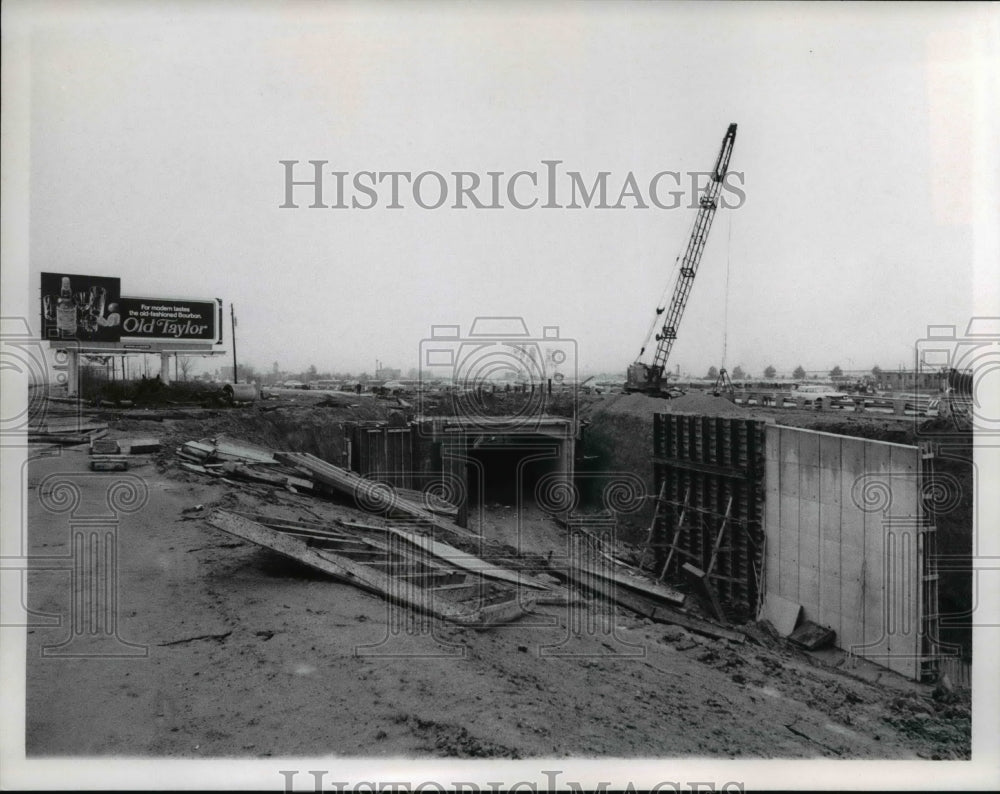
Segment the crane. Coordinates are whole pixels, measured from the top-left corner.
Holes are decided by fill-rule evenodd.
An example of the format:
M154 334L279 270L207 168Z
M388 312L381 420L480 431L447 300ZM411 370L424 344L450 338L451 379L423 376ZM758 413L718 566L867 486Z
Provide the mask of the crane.
M651 364L645 364L642 359L649 341L648 337L635 362L628 367L625 391L630 392L643 392L656 396L670 396L662 388L666 366L693 283L718 204L719 194L727 172L736 136L737 124L731 123L727 129L708 185L700 197L698 211L687 246L682 257L669 308L658 307L656 317L667 311L662 327L655 336L657 347Z

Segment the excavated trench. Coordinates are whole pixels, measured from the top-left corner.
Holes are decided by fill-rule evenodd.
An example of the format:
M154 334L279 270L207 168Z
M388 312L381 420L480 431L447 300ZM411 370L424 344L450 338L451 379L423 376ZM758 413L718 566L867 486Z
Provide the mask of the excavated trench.
M409 418L392 403L365 399L356 404L322 407L311 404L288 406L278 410L263 410L259 407L205 412L197 418L149 421L132 412L115 417L120 428L164 437L166 458L184 441L223 434L276 449L306 452L341 466L348 465L353 427L373 422L400 427ZM606 508L606 486L617 475L625 474L643 483L647 495L653 493L653 415L664 411L732 415L743 410L705 394L694 400L661 401L639 395L608 395L581 400L579 415L582 427L576 451L574 479L580 512ZM542 508L558 498L550 488L560 465L554 458L525 461L551 441L519 437L500 444L470 442L465 450L469 473L465 485L471 505L514 505L519 498ZM974 491L971 439L951 438L949 445L943 449L936 468L960 489L946 510L933 513L940 555L971 556ZM912 425L869 420L861 421L836 411L824 417L815 412L785 411L778 418L781 423L839 434L914 445L922 439ZM967 570L942 571L940 590L942 619L941 640L959 645L967 657L971 656L970 612L972 608L971 580ZM639 508L619 515L619 537L627 543L642 544L653 516L653 499L646 499ZM442 474L440 449L435 454L417 440L414 446L412 487L419 488ZM753 412L749 415L774 421L776 416ZM538 497L548 489L547 504Z

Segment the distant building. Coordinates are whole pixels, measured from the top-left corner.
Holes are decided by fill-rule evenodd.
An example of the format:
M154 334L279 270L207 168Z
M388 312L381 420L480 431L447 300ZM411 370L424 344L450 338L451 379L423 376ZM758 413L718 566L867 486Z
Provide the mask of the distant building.
M881 371L873 377L877 389L893 391L902 391L918 389L923 390L940 390L944 375L938 371L897 370L895 371Z
M401 376L401 369L397 369L383 367L376 370L373 380L384 381L399 380Z

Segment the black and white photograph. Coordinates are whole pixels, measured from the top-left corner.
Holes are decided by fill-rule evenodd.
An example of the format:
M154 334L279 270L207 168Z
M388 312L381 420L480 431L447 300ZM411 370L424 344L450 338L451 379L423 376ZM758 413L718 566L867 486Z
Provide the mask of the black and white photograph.
M181 2L177 0L13 0L2 5L2 176L0 782L4 789L241 789L297 791L1000 789L1000 545L995 487L1000 471L1000 10L991 3L495 2Z

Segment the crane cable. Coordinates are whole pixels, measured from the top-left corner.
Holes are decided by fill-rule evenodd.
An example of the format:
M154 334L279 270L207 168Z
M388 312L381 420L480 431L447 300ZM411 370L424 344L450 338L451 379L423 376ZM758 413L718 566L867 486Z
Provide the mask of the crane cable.
M665 309L665 301L668 293L672 291L676 283L679 272L679 266L680 254L675 259L674 273L673 278L668 281L661 295L657 305L657 309L651 321L641 349L638 357L640 360L656 331L657 324L662 322L660 319Z

